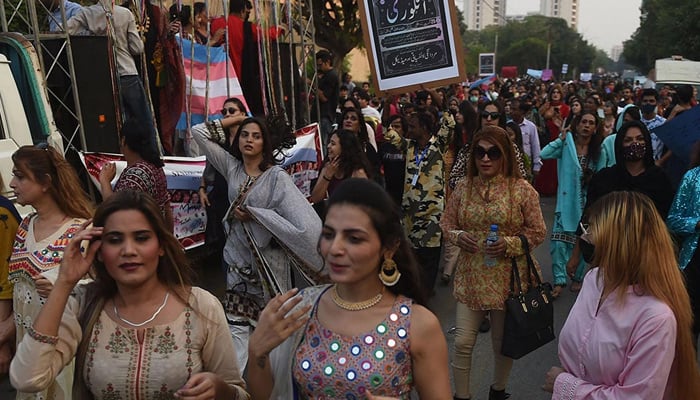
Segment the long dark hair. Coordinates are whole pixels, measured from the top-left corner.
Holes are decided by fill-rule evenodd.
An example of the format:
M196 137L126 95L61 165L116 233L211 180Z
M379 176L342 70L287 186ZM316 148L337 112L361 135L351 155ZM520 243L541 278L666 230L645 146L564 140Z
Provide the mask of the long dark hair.
M507 129L511 129L514 133L515 139L514 141L520 151L524 153L523 148L523 141L522 132L520 128L519 124L516 123L512 121L506 124L506 132L508 130Z
M588 159L594 162L597 162L600 154L603 137L601 131L602 124L595 111L582 111L580 115L574 118L572 125L572 134L575 138L578 133L577 132L578 126L585 115L590 115L594 117L595 123L595 127L593 135L591 137L588 147Z
M167 286L186 304L188 303L186 291L192 284L194 275L184 251L181 245L173 235L162 215L159 207L150 195L139 191L126 190L116 192L96 208L93 225L97 227L104 227L107 220L115 212L127 210L134 210L139 212L145 217L155 234L164 253L160 258L157 270L158 280ZM96 256L94 263L96 273L95 284L100 294L107 298L114 296L118 290L115 280L109 275L103 262Z
M232 143L231 154L237 159L242 162L243 158L239 145L241 133L246 125L251 124L257 124L261 131L263 140L262 159L259 166L261 171L265 171L270 167L278 163L274 156L270 133L266 121L258 117L252 117L246 119L241 123Z
M342 129L333 133L331 137L335 135L338 139L341 150L339 162L339 166L345 178L348 178L352 176L353 172L362 168L370 179L373 171L360 142L355 134L348 130Z
M399 270L402 275L396 285L386 288L396 295L403 295L413 299L417 304L426 305L427 299L421 281L421 275L410 244L405 234L401 221L401 215L398 207L384 189L372 180L357 178L352 178L343 181L329 198L327 209L329 210L335 205L347 204L359 207L367 214L380 239L383 248L389 248L398 243L398 248L393 258Z
M458 107L460 114L462 114L464 122L462 124L456 123L455 132L454 142L457 148L461 148L465 145L471 143L474 135L480 123L480 117L470 102L465 100L460 103Z
M159 153L155 147L154 149L152 138L154 133L149 131L144 124L138 123L135 119L131 118L126 120L122 126L121 135L125 145L132 151L136 152L143 160L158 167L163 167L164 163L161 158Z
M342 122L345 118L348 113L353 113L357 116L359 120L358 125L360 130L356 134L360 142L363 147L369 145L369 136L362 112L359 108L345 108L342 112L341 118L341 122L340 126L342 127Z
M93 206L82 188L78 177L74 169L62 155L54 148L43 143L36 146L27 145L19 148L12 156L12 160L16 168L26 174L30 174L35 182L48 185L48 193L61 210L70 217L87 219L92 217Z

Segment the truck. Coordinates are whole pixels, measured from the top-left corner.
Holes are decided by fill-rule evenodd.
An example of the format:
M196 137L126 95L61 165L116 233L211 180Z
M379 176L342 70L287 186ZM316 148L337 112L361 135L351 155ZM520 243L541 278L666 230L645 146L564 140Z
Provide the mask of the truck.
M681 56L674 56L667 58L655 60L656 78L656 84L690 84L695 86L700 85L700 62L690 60L686 59Z
M47 93L44 87L44 81L39 62L34 46L23 36L16 33L0 33L0 174L3 184L0 188L0 193L12 200L14 196L9 186L12 175L12 164L11 155L21 146L42 142L46 142L63 152L63 140L55 124Z

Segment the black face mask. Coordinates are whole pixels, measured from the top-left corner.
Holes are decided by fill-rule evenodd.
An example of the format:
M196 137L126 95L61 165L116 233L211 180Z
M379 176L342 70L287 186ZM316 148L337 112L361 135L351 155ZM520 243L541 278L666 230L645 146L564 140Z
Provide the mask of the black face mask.
M648 115L654 113L656 109L656 105L652 104L643 104L641 107L641 112L646 115Z
M595 246L587 241L583 239L579 241L579 244L581 252L583 258L586 263L591 264L593 261Z
M643 159L646 151L646 144L639 142L635 142L627 146L623 147L622 155L625 161L638 161Z

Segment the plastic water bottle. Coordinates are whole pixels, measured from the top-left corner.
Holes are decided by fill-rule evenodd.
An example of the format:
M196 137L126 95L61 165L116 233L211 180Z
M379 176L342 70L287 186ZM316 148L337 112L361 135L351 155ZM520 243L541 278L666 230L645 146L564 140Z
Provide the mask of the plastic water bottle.
M486 247L490 246L495 243L498 239L498 224L491 224L489 232L486 239ZM484 265L488 267L494 267L496 264L496 258L492 256L484 255Z

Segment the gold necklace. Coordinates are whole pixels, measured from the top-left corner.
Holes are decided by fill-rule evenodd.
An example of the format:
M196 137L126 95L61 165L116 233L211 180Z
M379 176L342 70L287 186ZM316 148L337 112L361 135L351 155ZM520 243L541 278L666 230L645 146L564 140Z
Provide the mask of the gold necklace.
M339 296L337 289L337 285L334 285L332 292L332 299L335 304L339 307L345 310L352 311L357 311L364 310L370 308L374 306L380 302L383 296L384 287L382 291L375 296L367 300L359 302L350 302L343 299Z

